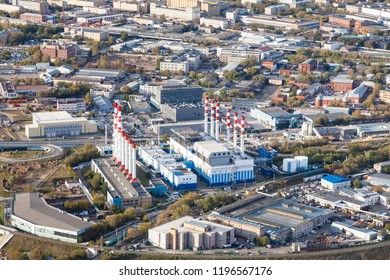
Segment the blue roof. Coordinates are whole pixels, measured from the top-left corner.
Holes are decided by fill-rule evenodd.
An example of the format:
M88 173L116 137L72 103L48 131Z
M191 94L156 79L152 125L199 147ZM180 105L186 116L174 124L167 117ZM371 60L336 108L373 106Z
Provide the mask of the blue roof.
M338 175L328 175L322 178L323 179L332 183L337 183L342 182L349 181L349 179L345 177Z

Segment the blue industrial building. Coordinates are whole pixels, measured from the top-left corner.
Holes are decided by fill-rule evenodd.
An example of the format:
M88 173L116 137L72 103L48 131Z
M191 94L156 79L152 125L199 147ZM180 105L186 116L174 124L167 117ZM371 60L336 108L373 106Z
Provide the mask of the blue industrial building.
M149 187L146 188L146 189L151 195L155 197L159 197L164 196L164 195L167 191L167 187L165 183L162 180L158 179L152 179L150 180L149 181Z
M258 157L261 158L271 159L277 156L278 152L275 150L271 148L266 146L263 146L259 148L259 153Z

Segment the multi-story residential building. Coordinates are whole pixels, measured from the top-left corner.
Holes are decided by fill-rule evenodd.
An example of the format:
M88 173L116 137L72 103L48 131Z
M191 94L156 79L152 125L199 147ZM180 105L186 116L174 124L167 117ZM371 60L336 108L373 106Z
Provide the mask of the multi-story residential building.
M19 12L21 11L21 7L19 6L12 5L0 3L0 10L3 11L10 13Z
M37 23L42 23L46 22L47 18L46 15L41 14L29 13L24 13L20 15L20 19L28 22Z
M113 3L113 8L117 10L132 12L140 12L140 3L132 0L114 0Z
M185 8L172 8L161 6L157 6L156 3L151 3L150 6L150 14L153 15L160 16L164 16L168 18L174 18L185 21L191 21L195 19L196 18L200 18L200 8L198 7L188 7L184 9Z
M49 9L49 5L46 1L42 1L36 0L35 1L31 0L12 0L12 5L17 6L19 6L26 10L30 11L34 11L39 13L42 14L48 14L50 13Z
M95 7L104 5L108 2L105 0L68 0L66 1L68 6L89 7Z
M233 62L232 59L236 59L240 61L246 59L244 58L253 57L258 61L260 61L262 51L258 49L252 49L248 47L240 46L234 46L232 47L218 47L217 50L217 57L218 55L220 61L227 63Z
M289 8L289 5L285 4L281 4L279 5L274 5L266 7L265 6L264 14L269 15L276 15L274 14L282 12Z
M68 59L76 56L76 45L71 43L50 42L46 42L41 45L41 50L43 55L47 55L48 56L52 59L60 58L61 59Z
M84 99L85 98L65 98L61 99L57 99L57 110L61 111L65 111L69 113L74 113L85 112L86 110L86 103Z
M390 91L388 90L380 90L379 93L379 100L388 104L390 103Z

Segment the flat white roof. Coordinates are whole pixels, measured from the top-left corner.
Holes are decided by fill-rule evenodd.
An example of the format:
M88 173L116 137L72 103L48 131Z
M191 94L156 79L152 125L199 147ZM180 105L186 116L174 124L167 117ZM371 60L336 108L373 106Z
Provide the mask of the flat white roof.
M213 140L209 141L206 141L196 142L194 145L195 150L199 151L202 154L207 157L212 153L225 153L230 154L230 152L225 145L227 144L223 143L219 143Z
M73 118L68 112L64 111L57 111L55 112L49 112L33 113L33 121L37 123L53 123L67 121L86 121L85 117L81 117Z

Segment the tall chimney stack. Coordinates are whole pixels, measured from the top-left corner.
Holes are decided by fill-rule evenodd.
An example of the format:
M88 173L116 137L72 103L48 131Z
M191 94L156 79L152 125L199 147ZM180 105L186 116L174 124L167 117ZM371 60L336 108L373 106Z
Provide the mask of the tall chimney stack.
M242 116L241 123L241 135L240 144L241 156L244 156L244 141L245 125L245 118L246 117Z
M233 130L234 128L233 135L233 140L234 152L237 153L237 137L238 137L237 135L238 131L237 133L238 127L238 113L236 112L234 112L234 125Z
M117 152L116 157L116 164L121 165L121 148L120 141L122 133L122 126L121 111L121 107L119 104L118 109L118 113L117 122L118 120L116 139L116 148L115 148Z
M129 138L127 134L125 135L124 144L124 153L125 169L123 173L124 175L128 174L129 168L129 160L128 162L129 157L128 156L129 150L128 145L129 147L128 142Z
M133 180L137 178L136 167L136 144L133 143L132 146L132 170Z
M117 102L114 102L114 115L113 126L113 130L112 141L113 139L112 148L112 156L114 163L116 160L116 140L117 122Z
M215 107L214 100L212 100L211 103L211 110L210 127L210 135L213 139L215 136L215 125L214 121L215 117Z
M121 164L120 168L121 170L125 170L126 169L125 162L125 154L126 156L125 149L125 139L126 135L125 131L122 130L121 140L120 142L121 146L120 151L121 155L120 153Z
M229 107L227 110L226 128L226 143L228 150L230 147L230 138L231 130L230 132L231 126L230 128L231 124L231 118L230 120L231 114L231 110Z
M130 179L132 179L133 175L132 157L132 145L133 143L131 138L129 138L128 143L128 154L127 152L126 156L128 159L128 174L127 178Z
M216 120L215 137L216 141L219 141L219 124L220 126L219 119L220 115L219 111L220 107L219 108L220 104L218 101L216 104Z
M209 101L207 95L204 100L205 107L204 116L204 133L207 134L208 134L208 123L209 113L208 115L209 111Z

